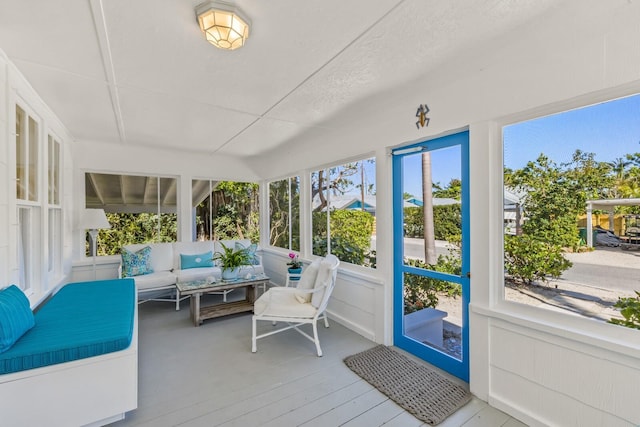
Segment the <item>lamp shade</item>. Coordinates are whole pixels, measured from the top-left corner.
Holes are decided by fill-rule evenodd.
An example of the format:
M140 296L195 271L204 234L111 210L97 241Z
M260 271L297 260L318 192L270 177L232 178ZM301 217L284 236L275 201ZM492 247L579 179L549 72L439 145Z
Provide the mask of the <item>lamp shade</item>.
M112 228L106 217L105 211L102 209L85 209L81 217L80 222L80 228L85 230L102 229L107 229Z
M199 5L196 9L197 18L200 28L204 34L207 41L219 48L227 50L233 50L243 46L249 35L249 22L238 9L231 5L219 2L208 1Z

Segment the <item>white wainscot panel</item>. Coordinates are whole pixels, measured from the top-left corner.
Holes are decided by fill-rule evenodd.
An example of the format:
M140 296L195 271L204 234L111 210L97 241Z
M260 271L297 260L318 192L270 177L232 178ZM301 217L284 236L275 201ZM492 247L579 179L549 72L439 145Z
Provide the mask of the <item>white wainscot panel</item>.
M376 314L374 309L376 305L375 300L376 295L375 288L380 285L368 283L365 279L345 274L339 274L337 280L333 293L328 306L328 312L330 316L342 324L369 339L375 340L375 318Z
M497 321L493 321L490 334L491 397L513 409L533 418L554 425L607 426L640 426L640 413L637 400L637 386L640 382L640 365L627 356L612 352L605 352L562 337L536 332Z

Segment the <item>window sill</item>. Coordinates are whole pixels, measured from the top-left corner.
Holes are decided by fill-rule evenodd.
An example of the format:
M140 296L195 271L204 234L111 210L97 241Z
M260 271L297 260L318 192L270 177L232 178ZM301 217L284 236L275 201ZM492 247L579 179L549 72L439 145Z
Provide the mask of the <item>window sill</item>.
M469 304L469 308L472 313L505 322L510 325L526 328L533 331L532 335L539 333L547 334L547 337L541 338L553 341L560 339L573 341L577 346L587 345L608 353L613 352L638 360L640 349L640 331L633 329L607 323L603 321L576 316L505 301L501 301L493 307L473 303Z
M121 261L121 257L118 255L113 255L109 256L100 256L96 257L95 261L96 265L100 265L119 264ZM93 257L85 257L85 258L74 260L71 267L92 266L93 264Z

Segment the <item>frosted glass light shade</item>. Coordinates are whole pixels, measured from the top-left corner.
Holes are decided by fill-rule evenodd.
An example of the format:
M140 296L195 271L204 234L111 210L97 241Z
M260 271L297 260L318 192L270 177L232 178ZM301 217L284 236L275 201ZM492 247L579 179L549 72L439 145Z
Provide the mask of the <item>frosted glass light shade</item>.
M85 230L106 229L112 228L106 217L105 211L102 209L85 209L80 220L80 228Z
M245 43L249 35L249 21L243 17L240 11L232 5L218 2L213 2L209 1L201 4L196 8L197 19L200 27L204 34L207 41L219 48L227 50L233 50L242 47Z

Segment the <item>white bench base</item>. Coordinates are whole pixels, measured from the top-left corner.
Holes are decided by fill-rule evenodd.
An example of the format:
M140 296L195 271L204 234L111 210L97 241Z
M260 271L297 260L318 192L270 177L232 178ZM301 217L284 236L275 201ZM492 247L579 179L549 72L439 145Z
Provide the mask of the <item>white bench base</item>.
M100 426L124 418L126 412L137 408L138 370L138 326L136 309L134 332L131 345L127 349L116 352L74 361L8 374L0 375L0 424L8 426L46 426L50 427L87 426Z

